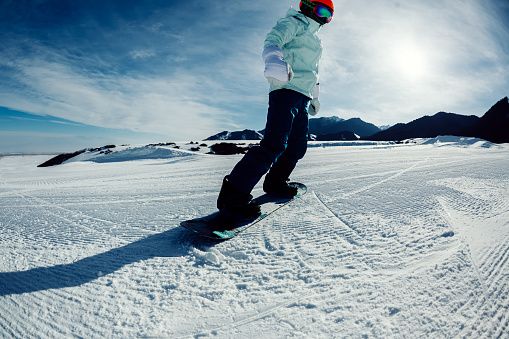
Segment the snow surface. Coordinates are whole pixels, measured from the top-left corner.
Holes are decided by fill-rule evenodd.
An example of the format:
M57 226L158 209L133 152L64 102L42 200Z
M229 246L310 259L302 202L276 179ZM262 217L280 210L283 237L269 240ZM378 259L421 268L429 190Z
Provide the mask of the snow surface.
M0 337L87 338L179 337L262 338L296 337L407 338L509 338L509 146L447 138L416 141L406 145L383 144L346 146L314 144L291 178L308 184L309 193L231 241L215 243L199 238L178 225L181 220L205 215L215 211L215 201L221 181L241 156L164 154L165 158L132 161L145 152L132 152L113 162L76 161L50 168L36 168L49 156L7 156L0 159ZM259 184L253 194L262 194Z

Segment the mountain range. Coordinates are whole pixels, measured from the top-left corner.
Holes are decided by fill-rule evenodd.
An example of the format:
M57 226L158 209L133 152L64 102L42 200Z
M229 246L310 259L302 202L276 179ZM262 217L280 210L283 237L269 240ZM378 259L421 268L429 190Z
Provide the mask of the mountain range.
M353 118L347 120L335 116L331 117L310 118L309 127L310 140L357 140L361 138L370 136L382 130L373 124L365 122L359 118ZM265 130L256 131L247 129L243 131L236 131L234 132L224 131L204 139L208 140L262 140Z
M406 124L398 124L384 131L379 132L365 139L369 140L384 141L398 141L413 138L433 138L442 135L473 137L481 138L488 141L496 143L505 143L509 142L509 101L507 96L498 102L493 106L480 118L476 116L467 116L451 113L440 112L432 116L426 116L418 119Z
M396 141L414 138L433 138L439 135L458 135L461 131L474 125L478 122L480 118L476 116L466 116L452 113L440 112L432 116L426 116L405 124L399 123L384 131L379 132L366 138L367 140L384 141Z
M357 118L347 120L335 117L310 118L309 127L310 140L326 141L347 140L355 140L359 139L379 141L399 141L414 138L434 138L441 135L449 135L481 138L494 143L509 143L509 100L506 96L498 102L480 118L474 115L467 116L453 113L439 112L432 116L425 116L408 123L400 123L386 129L381 128ZM264 130L259 131L245 130L241 132L222 132L208 138L205 140L259 140L263 138Z

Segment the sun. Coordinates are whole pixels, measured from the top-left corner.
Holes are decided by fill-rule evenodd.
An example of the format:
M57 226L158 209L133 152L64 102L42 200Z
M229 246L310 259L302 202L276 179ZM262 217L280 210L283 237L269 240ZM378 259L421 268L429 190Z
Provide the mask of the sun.
M425 52L414 46L406 44L403 44L395 47L393 56L394 64L396 71L402 76L408 80L416 81L422 79L426 74L428 70L428 64Z

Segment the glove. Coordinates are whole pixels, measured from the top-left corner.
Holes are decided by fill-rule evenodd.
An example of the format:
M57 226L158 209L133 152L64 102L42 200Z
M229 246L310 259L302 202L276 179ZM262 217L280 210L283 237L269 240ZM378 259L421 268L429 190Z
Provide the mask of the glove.
M317 114L320 108L320 102L318 98L315 98L311 100L310 106L308 110L308 113L312 116L318 115Z
M270 84L275 87L280 87L284 85L293 79L294 74L290 66L284 61L283 56L283 51L277 46L269 46L265 48L262 55L265 63L265 67L264 74Z
M309 110L308 108L308 113L313 116L315 116L318 112L320 108L319 93L319 84L316 84L315 89L313 93L313 98L310 103Z

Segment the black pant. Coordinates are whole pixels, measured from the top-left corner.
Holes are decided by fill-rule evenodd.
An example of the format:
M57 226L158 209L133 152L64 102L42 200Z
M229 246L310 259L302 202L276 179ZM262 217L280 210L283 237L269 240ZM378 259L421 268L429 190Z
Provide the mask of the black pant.
M294 165L306 154L309 124L308 111L310 99L302 94L291 90L283 89L274 91L269 94L269 104L266 128L264 138L258 146L253 146L237 164L232 171L228 179L232 184L246 193L250 193L261 178L280 157Z

